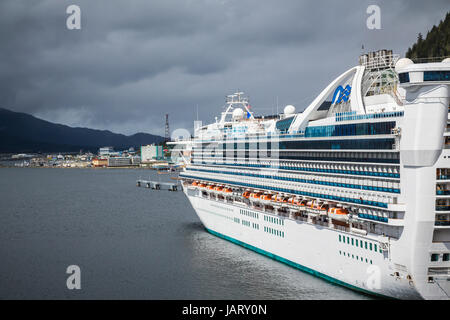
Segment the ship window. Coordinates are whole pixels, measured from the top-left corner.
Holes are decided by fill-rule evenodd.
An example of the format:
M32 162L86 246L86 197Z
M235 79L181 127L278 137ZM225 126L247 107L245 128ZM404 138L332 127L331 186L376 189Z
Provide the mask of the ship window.
M369 243L369 247L371 251L372 249L372 243Z
M347 244L349 244L350 243L349 238L348 236L347 238Z
M377 245L375 243L374 246L374 250L375 252L379 250L377 250Z
M365 243L365 249L367 249L368 248L367 244L367 240Z
M450 81L450 71L425 71L424 74L424 81Z
M354 239L352 237L351 242L351 244L354 245Z
M449 261L450 259L450 254L449 253L445 253L444 255L443 253L443 261Z
M433 261L434 262L439 260L439 254L432 254L431 257L431 261Z
M339 242L341 242L341 235L339 235Z
M409 77L409 73L407 72L405 73L399 73L399 79L400 83L405 83L410 82Z
M356 239L355 242L356 242L356 246L358 246L358 239Z

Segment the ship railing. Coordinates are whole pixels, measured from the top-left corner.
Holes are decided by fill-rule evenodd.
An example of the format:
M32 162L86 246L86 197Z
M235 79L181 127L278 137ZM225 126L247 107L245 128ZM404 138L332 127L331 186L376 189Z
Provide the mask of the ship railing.
M412 59L414 63L425 63L440 62L446 58L449 58L450 56L438 56L440 57L435 57L417 58L411 58L411 61Z
M294 216L294 220L299 220L305 222L307 222L308 219L306 217L300 216Z
M350 232L350 228L348 227L338 225L334 224L333 223L333 228L337 230L348 232Z
M325 222L320 220L316 220L315 223L316 224L321 226L325 226L328 227L328 222Z

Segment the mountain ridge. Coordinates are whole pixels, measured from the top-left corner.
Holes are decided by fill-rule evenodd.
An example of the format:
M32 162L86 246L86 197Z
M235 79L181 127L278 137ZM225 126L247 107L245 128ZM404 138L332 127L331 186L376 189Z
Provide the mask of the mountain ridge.
M160 136L146 133L139 132L128 136L123 134L111 132L110 130L102 130L83 127L73 127L44 120L23 112L16 112L0 107L0 153L23 152L72 152L81 150L96 152L100 146L111 146L117 149L132 147L137 147L148 144L164 142L164 138Z

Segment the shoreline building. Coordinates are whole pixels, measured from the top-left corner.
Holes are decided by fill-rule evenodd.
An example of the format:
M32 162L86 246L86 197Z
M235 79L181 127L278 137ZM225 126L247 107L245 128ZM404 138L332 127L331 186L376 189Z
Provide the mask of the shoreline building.
M160 160L164 159L163 147L158 145L153 144L151 145L141 146L141 163L146 163L151 162L156 160Z

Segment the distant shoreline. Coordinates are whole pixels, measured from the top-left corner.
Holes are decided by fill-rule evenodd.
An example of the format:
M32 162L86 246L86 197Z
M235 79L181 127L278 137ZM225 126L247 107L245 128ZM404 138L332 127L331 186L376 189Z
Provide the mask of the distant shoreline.
M24 166L4 165L0 164L0 168L21 168L19 169L36 168L43 169L47 168L54 169L137 169L150 170L168 172L176 172L178 171L173 171L161 170L154 168L149 167L131 166L109 167L73 167L51 166Z

